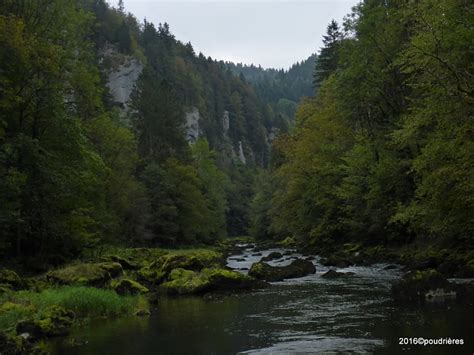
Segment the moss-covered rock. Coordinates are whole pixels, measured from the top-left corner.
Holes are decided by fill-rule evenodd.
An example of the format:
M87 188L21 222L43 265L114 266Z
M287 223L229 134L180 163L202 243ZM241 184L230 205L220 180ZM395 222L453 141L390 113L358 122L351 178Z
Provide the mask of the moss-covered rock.
M306 260L298 259L293 261L290 265L284 266L271 266L267 263L263 262L254 263L251 267L249 271L249 275L257 279L271 282L280 281L285 279L296 278L305 276L309 274L313 274L317 271L312 262Z
M27 342L24 338L19 336L15 337L7 334L0 330L0 354L5 355L19 355L26 354L30 353L31 348Z
M238 290L258 288L264 287L267 285L259 281L254 278L235 271L221 268L211 268L207 269L204 269L200 272L207 277L210 283L209 291L220 290L218 291Z
M138 263L133 261L128 258L122 257L115 255L108 255L102 259L106 262L112 262L119 263L122 267L123 270L135 270L140 269L141 265Z
M160 267L157 267L155 263L152 263L151 265L141 268L137 273L137 279L151 286L155 285L159 285L161 283L166 279L167 273L163 271L162 271Z
M206 276L199 272L188 270L182 268L178 268L171 271L168 277L168 281L164 283L160 286L161 290L165 291L167 294L178 295L195 294L203 292L209 287L210 283L209 279Z
M409 302L442 301L456 298L456 286L452 284L442 275L437 271L433 269L423 271L412 271L407 274L398 282L392 285L392 296L396 301L405 302Z
M49 272L47 275L48 280L57 284L66 285L77 284L98 287L104 287L108 281L123 274L122 266L118 263L114 262L102 262L100 263L85 263L68 266L64 268Z
M335 279L343 277L348 276L346 273L338 272L332 269L321 275L322 278L331 279Z
M183 250L171 252L160 256L137 271L136 277L141 282L150 287L157 286L167 279L171 271L175 269L183 269L193 271L200 271L204 268L219 266L224 264L223 254L213 250L198 249L196 250Z
M325 266L334 266L340 268L344 268L353 265L353 261L351 260L349 256L337 254L335 254L323 259L321 259L320 263Z
M17 273L11 270L5 269L1 269L0 272L0 284L3 285L7 285L16 290L20 289L24 287L24 283Z
M457 271L455 275L456 277L465 278L470 278L474 277L474 260L470 260L464 265L460 266L458 271Z
M158 267L164 272L168 274L174 269L180 268L195 271L199 271L205 268L224 264L224 259L221 253L211 250L201 250L196 252L180 253L176 253L162 256L155 261L155 268Z
M149 292L149 289L137 282L129 279L122 279L112 283L112 285L113 289L120 295L132 295L145 294Z
M74 313L56 305L48 307L40 313L37 320L24 320L17 323L16 328L16 332L18 335L23 334L27 334L34 340L50 337L66 335L68 334L74 318Z
M288 248L296 247L297 243L296 244L296 239L293 237L289 236L284 239L276 243L277 245Z
M283 257L283 254L279 252L271 252L270 254L264 257L262 257L260 261L262 261L264 262L279 259Z
M199 272L179 268L171 271L169 275L168 281L164 283L160 286L161 290L169 294L175 295L200 294L211 291L222 291L247 289L265 286L253 278L234 271L220 268L207 268L203 269Z

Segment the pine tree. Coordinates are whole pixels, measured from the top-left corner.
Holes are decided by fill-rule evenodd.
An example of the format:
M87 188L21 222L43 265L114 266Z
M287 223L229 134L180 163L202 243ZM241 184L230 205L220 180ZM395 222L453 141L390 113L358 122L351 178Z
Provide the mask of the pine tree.
M118 5L118 9L121 14L125 14L125 12L123 0L119 0Z
M316 62L314 75L313 78L313 85L317 91L322 83L332 73L336 70L338 63L338 48L340 43L343 38L343 34L338 24L334 19L328 26L326 35L323 36L324 47L321 48L320 53Z

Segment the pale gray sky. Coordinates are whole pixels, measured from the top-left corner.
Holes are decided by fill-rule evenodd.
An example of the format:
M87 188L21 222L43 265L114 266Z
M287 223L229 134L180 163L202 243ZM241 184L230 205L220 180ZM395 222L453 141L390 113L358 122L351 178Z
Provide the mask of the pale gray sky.
M326 30L327 25L333 18L340 22L345 15L349 13L358 0L224 0L216 1L198 0L124 0L126 10L132 13L142 22L144 18L155 24L168 22L172 32L182 42L191 42L196 52L220 60L227 60L276 68L287 68L296 62L306 58L320 48L322 44L321 39ZM119 0L108 0L114 7Z

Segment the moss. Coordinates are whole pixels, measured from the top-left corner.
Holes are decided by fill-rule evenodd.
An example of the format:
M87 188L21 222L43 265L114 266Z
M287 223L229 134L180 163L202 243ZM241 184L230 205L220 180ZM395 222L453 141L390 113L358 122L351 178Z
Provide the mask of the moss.
M112 278L121 275L123 272L121 265L115 262L104 262L100 263L86 263L71 265L61 269L49 272L47 275L47 279L55 283L63 285L71 285L76 284L100 287L102 287Z
M11 270L6 269L2 269L1 271L0 269L0 284L7 285L14 289L20 289L24 287L24 284L22 280L19 276L18 274Z
M284 247L295 247L297 243L296 244L296 240L294 237L288 236L283 240L276 243L276 244L281 246Z
M438 271L431 269L423 271L416 270L407 274L398 282L392 286L392 294L395 300L400 301L419 302L424 301L428 293L433 290L438 290L453 291L455 287L443 276Z
M5 300L0 309L0 329L1 329L10 333L13 334L16 324L19 320L32 318L36 311L36 307L35 307L27 302L13 302L10 300Z
M141 263L134 262L133 260L130 260L130 258L126 258L115 255L108 255L108 256L101 258L105 261L108 262L112 262L119 263L125 271L126 270L135 270L140 268L141 267Z
M260 285L254 278L244 275L234 271L220 268L207 268L203 269L199 272L179 268L171 271L168 278L168 281L160 285L162 290L169 294L181 295L192 294L198 294L210 291L217 290L221 291L226 290L245 289Z
M42 310L36 315L36 319L32 320L24 320L17 323L16 328L17 334L27 333L35 339L39 339L43 338L63 335L67 335L71 326L72 326L74 318L74 313L56 305L52 305Z
M31 348L27 342L23 337L13 336L2 331L0 331L0 354L16 355L25 354L31 353Z
M280 281L286 279L301 277L310 274L314 274L316 270L312 262L306 260L298 259L293 261L290 265L284 266L271 266L264 262L253 263L249 271L249 275L257 279L271 282Z
M132 295L145 294L149 292L149 289L137 282L129 279L122 279L112 283L112 286L115 291L116 292L120 295Z
M156 264L160 266L162 271L169 273L172 269L181 268L189 270L200 271L201 269L215 265L219 265L223 264L224 260L222 253L213 250L199 249L193 249L191 250L185 250L173 251L168 254L161 257L156 260Z
M23 320L30 320L37 321L47 317L49 307L54 306L59 306L66 310L74 312L76 318L88 318L108 316L116 316L126 314L134 314L138 309L148 309L148 302L144 297L138 296L121 296L112 290L107 290L88 287L66 286L45 290L41 292L21 291L10 294L0 300L3 304L0 310L0 328L12 330L18 321Z
M167 274L159 268L155 268L154 266L157 265L152 263L151 265L144 267L137 272L137 275L138 279L152 285L157 285L163 282L166 278Z
M207 276L201 273L189 270L186 270L181 268L177 268L172 270L169 275L168 281L161 285L161 289L165 291L169 294L176 294L180 295L193 294L199 293L205 291L209 286L209 280Z

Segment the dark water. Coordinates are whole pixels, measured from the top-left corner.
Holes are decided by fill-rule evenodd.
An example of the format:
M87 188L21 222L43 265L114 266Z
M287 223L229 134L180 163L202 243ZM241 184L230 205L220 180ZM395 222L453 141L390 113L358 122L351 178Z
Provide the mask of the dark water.
M53 353L62 354L217 354L240 353L356 353L399 354L405 351L424 354L473 354L474 344L473 308L434 306L419 308L396 307L390 300L390 284L402 275L398 269L384 270L383 264L366 267L352 267L340 270L345 272L352 271L355 275L343 279L329 280L320 277L327 269L314 260L318 273L306 277L275 283L270 288L249 293L218 297L212 300L198 297L163 299L149 318L142 319L134 317L111 321L97 322L86 328L76 330L69 339L63 339L51 344ZM414 337L437 338L442 337L463 338L465 345L399 345L399 337ZM236 268L247 268L262 256L252 256L252 251L248 249L244 255L245 261L229 260L229 266ZM282 265L292 261L287 259L299 254L291 254L284 261L270 262L274 265ZM264 251L263 257L271 251Z

